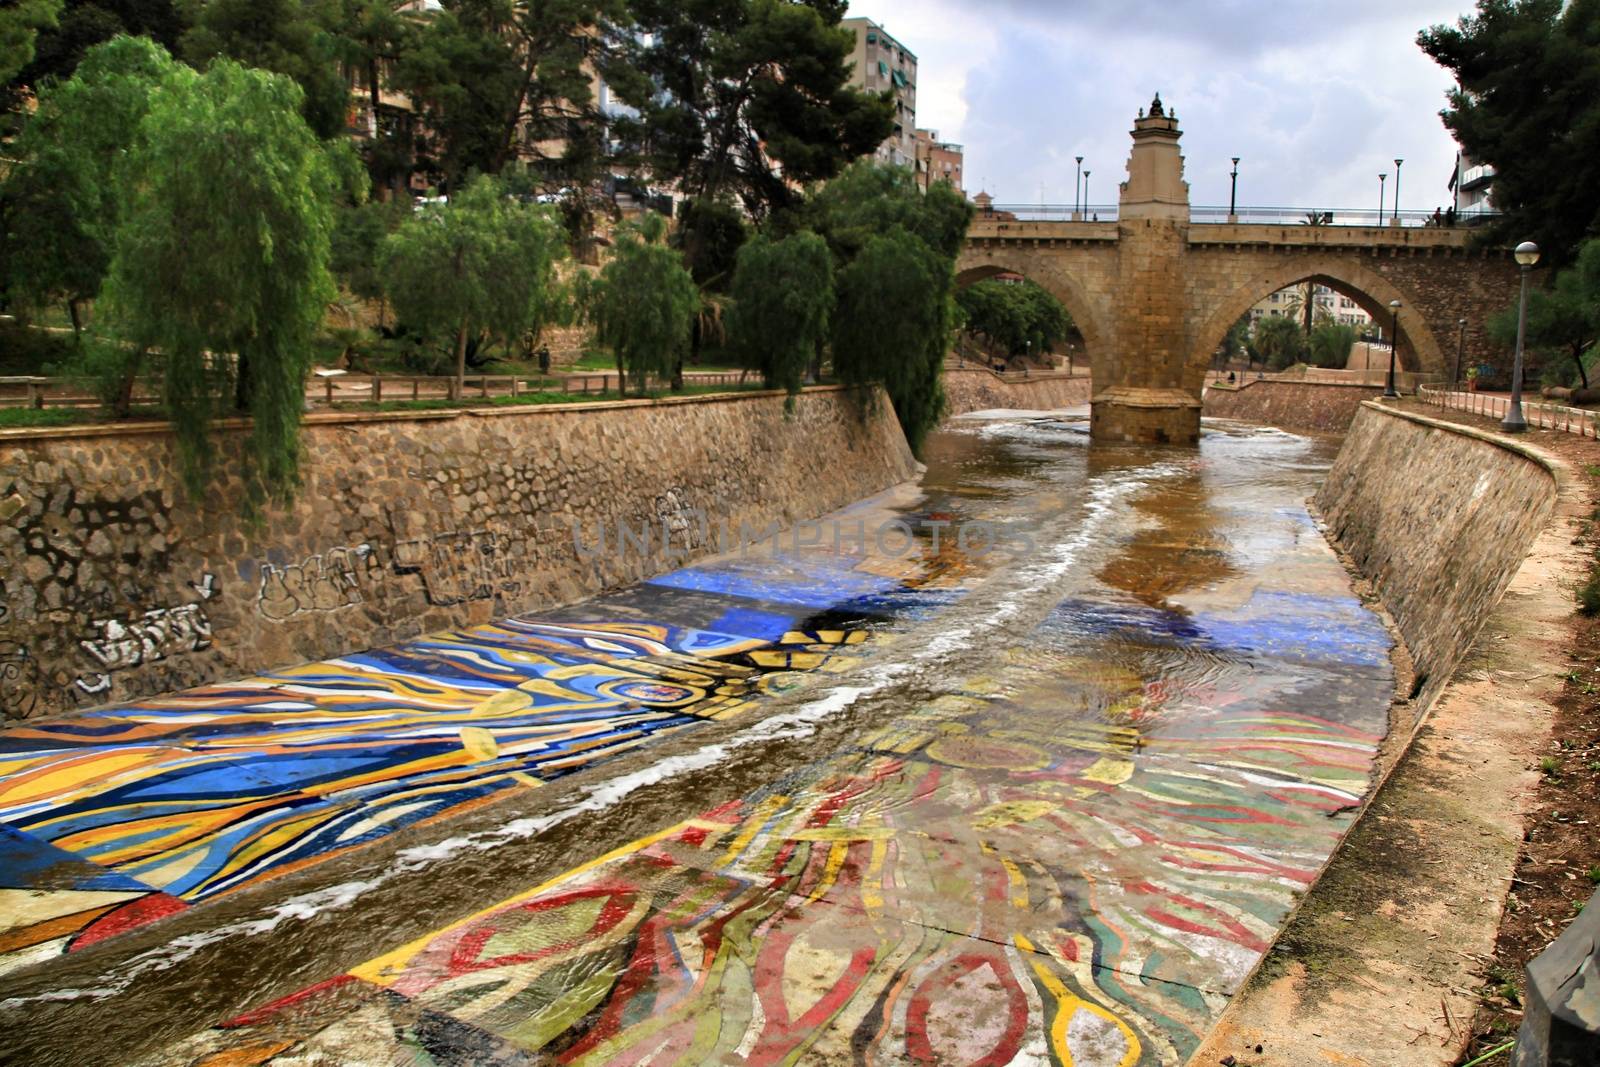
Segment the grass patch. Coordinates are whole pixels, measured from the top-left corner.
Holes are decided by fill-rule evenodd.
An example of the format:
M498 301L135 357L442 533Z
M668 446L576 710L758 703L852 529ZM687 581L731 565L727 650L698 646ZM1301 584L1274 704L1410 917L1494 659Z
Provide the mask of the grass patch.
M0 408L0 428L54 427L87 423L99 421L99 410L92 408L78 409L56 408L37 409L26 408Z
M1600 613L1600 556L1590 560L1588 575L1578 587L1575 595L1579 612L1585 616L1592 617Z
M684 370L686 374L705 373L738 373L747 370L730 355L721 349L707 349L697 364L685 363ZM558 370L553 368L552 373L557 373L561 370L607 372L616 373L616 357L609 352L590 348L577 361Z

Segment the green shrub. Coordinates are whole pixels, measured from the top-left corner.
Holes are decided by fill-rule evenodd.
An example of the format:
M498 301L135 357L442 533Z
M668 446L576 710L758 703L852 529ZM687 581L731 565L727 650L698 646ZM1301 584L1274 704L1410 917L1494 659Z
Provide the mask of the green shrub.
M72 357L74 349L70 336L39 329L22 326L14 322L0 322L0 376L20 376L24 375L45 376L56 374Z
M1591 560L1588 578L1576 589L1576 598L1581 614L1592 617L1600 613L1600 559Z

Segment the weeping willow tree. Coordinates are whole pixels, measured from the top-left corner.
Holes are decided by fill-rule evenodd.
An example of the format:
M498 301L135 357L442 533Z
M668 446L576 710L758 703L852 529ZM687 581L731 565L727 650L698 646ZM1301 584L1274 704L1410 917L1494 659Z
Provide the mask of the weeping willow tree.
M820 191L807 208L815 230L826 238L838 264L834 274L837 298L832 319L832 348L835 373L847 384L881 382L888 393L909 443L919 455L924 441L943 415L942 369L955 326L955 268L974 208L947 184L937 183L923 194L909 170L857 164Z
M925 439L943 415L945 403L941 374L944 354L951 332L952 304L948 294L953 285L950 263L914 234L897 226L886 234L870 237L857 255L837 273L837 307L833 323L833 349L836 372L847 384L882 383L891 399L912 450L920 455Z
M165 407L175 429L184 479L191 494L200 497L213 471L212 422L228 414L248 414L253 425L243 474L250 506L290 500L299 480L299 431L314 337L325 310L336 291L328 269L332 212L341 170L301 117L302 90L288 78L220 60L203 73L178 67L156 87L138 133L116 175L124 196L106 294L111 321L120 341L157 362Z
M651 376L664 377L671 374L687 344L700 301L699 291L679 255L663 243L666 221L654 213L645 215L635 226L621 231L611 259L597 279L586 282L581 298L587 318L594 326L598 342L614 351L619 375L619 390L625 397L629 378L635 381L638 393L644 393Z
M732 335L744 366L760 371L768 388L784 388L790 394L786 405L791 412L807 371L828 336L833 300L833 269L831 253L824 238L804 230L777 241L762 235L740 249L733 279Z
M454 358L453 399L463 394L469 340L509 345L527 333L538 334L547 324L563 320L565 295L554 274L555 263L565 253L560 225L548 209L525 204L509 197L502 181L481 175L446 204L413 216L384 241L381 268L399 320L433 342L448 341Z
M177 64L149 38L120 36L89 49L69 81L45 83L23 133L7 147L14 161L0 188L0 280L14 308L30 313L58 300L66 306L77 337L83 325L82 307L97 296L108 267L116 225L118 201L113 166L135 138L153 89Z

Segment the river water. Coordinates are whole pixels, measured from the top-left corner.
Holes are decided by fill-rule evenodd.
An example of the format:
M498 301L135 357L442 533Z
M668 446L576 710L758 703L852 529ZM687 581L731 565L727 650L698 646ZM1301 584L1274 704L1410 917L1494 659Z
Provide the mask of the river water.
M1199 450L1090 446L1079 415L1007 413L959 419L931 438L923 480L788 535L578 606L122 710L84 736L9 731L0 750L0 826L139 886L113 886L151 914L100 933L91 952L37 939L0 982L0 1058L40 1062L253 1063L1178 1063L1194 1048L1342 837L1370 785L1394 687L1386 630L1359 600L1304 506L1334 456L1334 444L1252 427L1210 423ZM182 732L181 763L228 748L217 774L274 783L237 793L189 782L158 824L183 844L151 849L151 812L74 779L74 823L37 777L87 758L127 760L138 745L106 738L133 723ZM171 759L152 780L175 789ZM323 766L355 750L368 762Z

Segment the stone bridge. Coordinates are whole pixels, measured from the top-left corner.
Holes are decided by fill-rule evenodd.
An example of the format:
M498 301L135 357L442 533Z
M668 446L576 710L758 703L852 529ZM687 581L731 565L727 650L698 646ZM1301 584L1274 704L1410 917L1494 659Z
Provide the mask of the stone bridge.
M1304 281L1318 282L1356 302L1389 332L1392 300L1400 300L1399 361L1405 369L1448 375L1454 364L1460 319L1466 319L1466 361L1470 366L1497 353L1486 334L1486 319L1515 300L1519 275L1508 249L1477 247L1469 229L1191 223L1177 120L1163 113L1159 100L1135 123L1128 181L1122 184L1118 222L1022 222L991 214L977 218L956 269L963 285L1002 273L1016 273L1036 281L1064 302L1083 336L1094 370L1093 433L1094 439L1187 443L1197 441L1204 375L1231 325L1269 294Z

